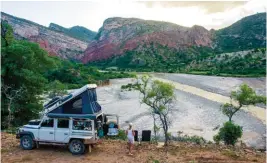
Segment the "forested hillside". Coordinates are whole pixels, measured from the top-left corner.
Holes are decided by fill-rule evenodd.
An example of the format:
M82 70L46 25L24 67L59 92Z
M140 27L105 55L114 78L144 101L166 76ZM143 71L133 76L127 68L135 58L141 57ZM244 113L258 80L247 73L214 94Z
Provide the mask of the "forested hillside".
M90 30L84 27L80 26L76 26L69 28L65 28L59 25L52 23L50 23L49 28L50 29L54 30L58 32L61 32L67 35L78 39L82 41L89 42L91 42L95 37L97 33Z
M131 51L126 51L125 55L121 56L115 56L109 59L105 60L92 62L87 65L97 66L103 69L109 69L109 67L116 67L120 70L129 71L141 71L148 72L152 71L159 72L168 72L187 73L209 75L237 76L265 76L266 72L266 48L259 48L247 51L236 52L228 54L229 53L216 54L212 49L203 47L193 47L184 51L180 52L157 44L151 44L141 48L146 50L141 52L137 50Z
M222 53L228 52L232 52L246 50L262 47L264 48L266 44L266 13L257 13L259 14L252 15L244 18L240 20L228 27L219 30L215 32L216 34L217 50Z

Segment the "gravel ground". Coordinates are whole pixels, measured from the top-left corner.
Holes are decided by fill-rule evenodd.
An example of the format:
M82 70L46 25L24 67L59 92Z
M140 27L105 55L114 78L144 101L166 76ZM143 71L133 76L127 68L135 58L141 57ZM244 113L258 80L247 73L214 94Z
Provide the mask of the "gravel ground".
M265 95L266 93L266 78L263 77L259 78L242 78L226 77L210 76L198 75L182 74L178 74L158 73L153 75L155 75L155 76L174 81L179 83L188 85L203 89L204 90L223 95L228 96L230 95L231 91L239 87L242 83L246 83L250 86L255 90L257 94L261 95Z
M175 90L176 98L175 107L172 116L172 125L170 129L171 134L175 134L179 131L181 131L185 134L201 136L208 140L212 140L212 138L219 130L212 130L219 125L221 126L228 119L220 112L219 108L221 104L193 94L184 92L179 90ZM101 87L97 89L99 103L101 104L105 113L109 113L118 114L120 118L120 124L124 129L127 125L126 121L130 121L134 123L134 128L138 130L152 129L152 117L149 116L148 112L148 108L145 104L140 105L140 96L138 92L134 91L127 91L121 92L120 88L122 84L126 84L133 81L130 79L111 80L111 86ZM247 112L242 110L233 117L233 119L236 123L242 126L244 131L243 140L247 145L259 148L265 148L265 137L266 133L265 126L262 122ZM191 85L197 82L192 80L188 80ZM215 87L214 91L219 90L219 85L215 84L218 88ZM231 82L228 81L227 85L230 85ZM200 84L202 89L204 84ZM238 80L234 79L234 83ZM224 90L227 90L226 85Z

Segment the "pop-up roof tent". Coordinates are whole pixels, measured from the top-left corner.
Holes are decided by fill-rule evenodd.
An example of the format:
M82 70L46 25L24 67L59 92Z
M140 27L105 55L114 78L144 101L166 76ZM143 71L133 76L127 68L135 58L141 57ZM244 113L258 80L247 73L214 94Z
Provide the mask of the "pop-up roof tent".
M80 118L86 118L95 119L99 116L103 114L101 108L101 107L97 102L96 88L96 84L88 84L81 88L76 90L63 98L57 98L53 101L52 99L46 106L45 104L46 112L45 110L46 114L47 117L56 118L67 118L71 117Z

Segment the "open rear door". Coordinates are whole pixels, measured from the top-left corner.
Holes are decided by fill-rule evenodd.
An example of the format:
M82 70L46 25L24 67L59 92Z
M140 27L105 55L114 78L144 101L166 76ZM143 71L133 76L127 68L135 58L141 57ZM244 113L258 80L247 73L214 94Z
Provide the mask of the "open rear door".
M108 135L109 136L116 136L118 135L119 125L119 119L118 115L114 114L105 114L104 117L104 134Z

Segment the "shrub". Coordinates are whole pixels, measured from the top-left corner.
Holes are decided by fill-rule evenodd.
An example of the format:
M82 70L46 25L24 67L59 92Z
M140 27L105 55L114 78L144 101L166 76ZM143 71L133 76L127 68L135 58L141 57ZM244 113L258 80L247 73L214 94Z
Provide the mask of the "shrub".
M127 138L126 134L124 130L119 129L118 134L119 135L110 137L109 138L113 139L122 140L126 140Z
M226 122L222 128L220 128L218 135L215 135L214 137L214 141L217 142L222 141L227 145L235 145L236 141L237 143L238 138L241 138L242 134L242 127L234 124L235 123L230 122Z
M172 140L176 141L185 142L192 142L198 144L203 144L207 142L207 140L206 140L202 137L194 135L194 136L185 135L181 135L182 133L183 132L178 132L178 136L174 137L172 137Z
M126 85L122 85L121 87L121 91L131 91L133 89L134 91L137 87L138 89L139 84L138 83L132 84L130 83Z
M214 140L216 144L219 144L220 140L220 136L218 134L213 136L213 140Z
M241 156L237 155L238 154L234 151L229 149L226 150L225 150L221 152L222 154L231 158L236 159Z

